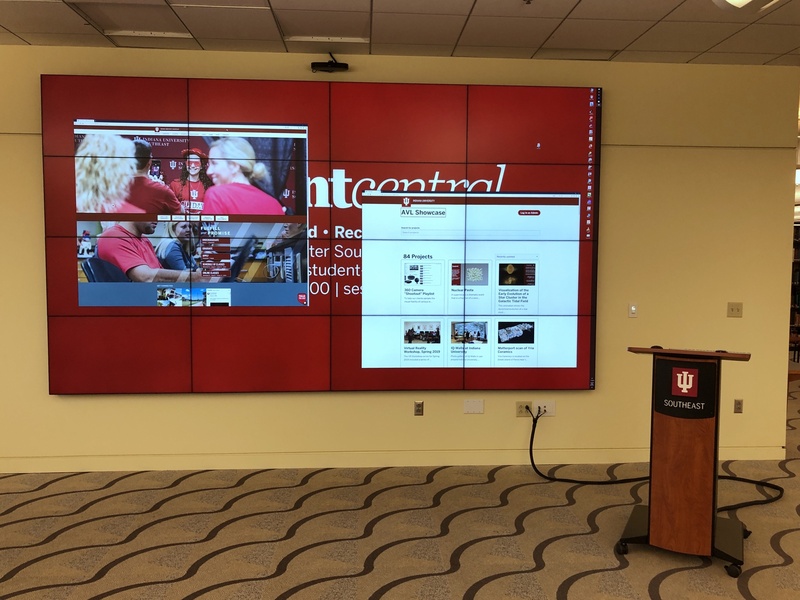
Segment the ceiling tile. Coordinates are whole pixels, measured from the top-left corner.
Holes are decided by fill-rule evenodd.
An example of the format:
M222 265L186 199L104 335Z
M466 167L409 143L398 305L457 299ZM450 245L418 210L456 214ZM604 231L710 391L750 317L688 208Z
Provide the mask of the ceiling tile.
M757 8L770 0L754 0L747 9L723 8L711 0L485 0L0 0L0 44L106 46L112 43L96 30L114 34L113 40L125 47L166 48L296 53L351 55L447 56L629 61L793 65L800 54L800 0L779 0L762 11Z
M223 4L218 0L167 0L168 3L174 7L194 7L199 6L210 7L228 7L232 8L245 7L269 8L268 0L231 0Z
M714 47L713 52L749 53L766 53L783 54L791 51L800 46L800 26L790 25L768 25L754 24L748 26Z
M579 0L535 0L529 4L521 0L476 0L472 13L473 16L481 16L543 18L565 18L576 5Z
M372 43L372 54L381 55L414 56L450 56L454 47L447 45L423 45L401 44L390 44Z
M610 59L613 55L615 51L605 50L585 50L563 49L558 49L540 48L533 57L537 59L582 60L586 60L605 61Z
M550 48L620 50L625 48L652 26L653 22L641 21L597 20L567 19L561 25L545 43L543 47Z
M502 47L486 46L459 46L453 51L453 56L461 57L484 58L501 58L530 59L537 48Z
M440 45L455 44L464 26L466 17L457 15L420 15L380 13L373 15L372 38L373 43L398 44L427 44Z
M751 23L763 17L780 5L773 6L762 13L733 8L728 9L720 8L711 0L686 0L664 18L667 20L690 21L723 22Z
M165 0L63 0L67 3L74 4L142 4L161 5L165 4ZM45 1L54 1L58 2L60 0L42 0Z
M696 64L721 64L744 65L761 65L775 58L774 54L724 53L715 53L705 52L689 62Z
M0 31L0 45L27 45L27 43L23 40L17 36L11 33Z
M742 29L746 25L734 23L701 23L663 22L658 23L629 45L628 50L653 51L673 51L704 52Z
M788 54L776 58L773 60L766 63L765 64L780 66L800 66L800 54Z
M34 45L49 46L77 46L100 47L114 47L113 43L93 29L91 29L91 33L74 34L64 33L30 33L22 34L23 39L29 43Z
M468 21L459 41L459 46L513 47L526 48L538 48L559 25L563 21L555 18L531 18L495 17L472 17Z
M158 5L110 4L99 4L83 2L76 2L75 5L105 33L112 31L173 32L186 33L186 29L170 7L165 4Z
M197 40L205 50L216 51L243 51L264 52L285 53L286 50L282 41L273 41L242 39L223 39L201 38Z
M337 0L333 1L329 0L270 0L270 4L273 10L298 10L319 11L342 12L370 12L370 0Z
M66 5L61 3L30 1L0 1L0 26L16 33L82 33L90 26L82 17Z
M771 24L778 23L800 25L800 0L792 0L790 3L782 5L760 19L759 23Z
M437 0L433 2L429 0L373 0L372 9L374 13L397 13L426 14L455 15L469 15L475 0Z
M270 10L263 8L245 8L229 9L206 7L175 7L176 13L195 38L214 38L256 40L282 40L281 35Z
M369 54L370 47L369 43L355 43L344 41L327 41L323 42L313 41L287 41L285 43L286 47L289 52L316 54L324 55L326 62L329 58L328 53L337 54L355 54L362 55Z
M696 52L669 52L643 51L623 50L614 56L614 62L638 62L661 63L688 63L699 54Z
M368 12L332 12L297 10L275 10L274 14L285 38L296 36L363 38L369 38L370 21Z
M568 17L579 19L646 20L659 20L668 14L684 0L616 0L612 2L605 0L582 0Z

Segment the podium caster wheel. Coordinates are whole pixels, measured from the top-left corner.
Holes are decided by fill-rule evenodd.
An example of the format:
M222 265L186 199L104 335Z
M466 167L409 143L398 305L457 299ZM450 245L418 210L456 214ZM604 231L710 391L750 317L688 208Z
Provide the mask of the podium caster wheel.
M725 566L725 570L730 577L737 578L741 575L741 565L730 564Z
M626 555L628 552L628 547L627 543L620 541L615 545L614 549L616 554L621 555Z

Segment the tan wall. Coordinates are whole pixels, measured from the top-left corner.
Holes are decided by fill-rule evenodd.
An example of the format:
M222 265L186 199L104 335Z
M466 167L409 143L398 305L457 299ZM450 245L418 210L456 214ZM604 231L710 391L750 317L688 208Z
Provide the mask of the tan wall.
M312 56L144 50L0 47L0 175L3 185L5 283L0 298L3 332L0 344L0 472L67 470L288 467L425 464L499 464L527 462L529 420L513 417L516 400L555 399L557 416L540 422L536 456L541 463L643 461L648 458L650 359L625 351L634 345L752 352L751 362L723 364L721 458L775 459L784 457L787 350L796 123L800 69L788 67L743 67L427 58L341 57L352 65L347 74L312 74L307 66ZM597 388L592 392L369 393L55 397L48 395L39 85L41 73L240 78L521 84L526 85L595 85L604 87L603 149L600 181ZM484 398L485 414L463 415L463 399ZM726 319L726 302L744 302L744 319ZM426 416L412 417L412 400L425 399ZM733 398L745 398L745 413L732 414ZM627 303L638 302L641 316L628 319ZM165 344L156 330L151 333L154 350ZM76 354L83 343L104 343L100 340L75 340Z

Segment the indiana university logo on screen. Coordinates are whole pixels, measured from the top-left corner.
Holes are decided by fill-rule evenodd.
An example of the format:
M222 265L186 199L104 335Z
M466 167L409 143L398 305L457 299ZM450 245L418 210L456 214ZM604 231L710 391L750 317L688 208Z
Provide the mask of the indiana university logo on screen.
M672 368L672 396L694 397L698 397L698 381L699 373L698 369L686 368Z

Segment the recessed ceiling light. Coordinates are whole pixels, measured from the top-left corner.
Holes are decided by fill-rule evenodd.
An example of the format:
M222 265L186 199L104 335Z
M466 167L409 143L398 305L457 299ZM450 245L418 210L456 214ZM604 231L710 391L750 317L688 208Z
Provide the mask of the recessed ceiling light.
M180 38L191 39L192 37L191 33L175 32L136 31L132 30L108 30L103 32L107 36L139 37L164 38Z
M311 42L334 43L358 43L369 44L369 38L351 37L339 37L317 36L289 36L284 38L284 41L291 42Z
M782 0L713 0L716 5L724 9L736 8L737 9L746 9L753 12L764 10Z

